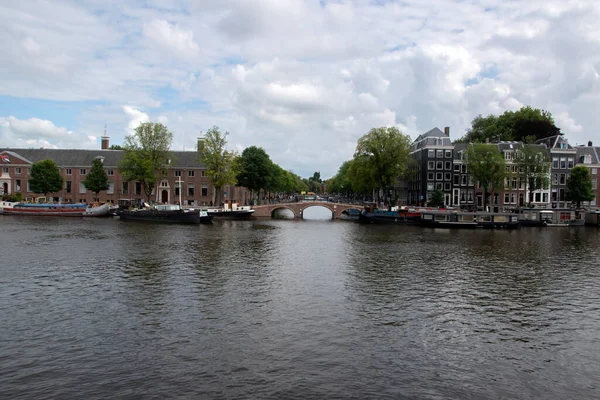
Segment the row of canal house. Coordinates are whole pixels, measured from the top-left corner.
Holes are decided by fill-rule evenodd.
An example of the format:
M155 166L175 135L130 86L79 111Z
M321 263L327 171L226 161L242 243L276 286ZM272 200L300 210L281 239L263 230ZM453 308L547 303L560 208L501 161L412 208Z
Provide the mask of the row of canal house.
M50 200L57 202L75 203L79 202L94 203L95 194L85 188L83 182L95 159L102 160L109 182L109 190L98 193L101 202L117 203L119 199L147 199L140 182L128 182L124 181L117 167L124 153L122 150L109 150L109 137L103 136L101 140L101 149L95 150L63 149L0 149L0 164L2 169L0 177L0 194L22 193L24 199L32 201L41 195L32 192L29 186L29 176L32 164L49 158L56 162L64 181L63 189L56 193L49 194ZM209 206L214 204L215 190L210 179L206 175L206 167L199 163L197 151L173 151L172 165L152 193L150 200L161 203L175 203L179 201L181 189L181 199L183 204L189 206ZM237 201L241 204L250 201L248 190L244 188L233 186L225 186L225 200Z
M447 126L443 133L438 127L418 136L412 145L411 154L417 163L414 171L406 180L402 189L408 205L426 205L436 189L443 193L445 206L476 210L483 208L483 190L475 184L473 178L469 175L464 157L469 144L451 142L449 128ZM568 208L572 205L566 199L566 182L574 165L583 165L589 168L596 199L584 205L591 208L596 208L600 192L599 188L600 148L592 146L590 141L587 146L572 147L564 136L558 135L538 140L535 144L526 146L536 146L546 151L550 159L549 174L550 185L547 189L534 191L532 200L528 201L529 192L524 182L514 175L505 179L503 187L488 195L488 205L491 211L508 211L517 207L526 205L530 202L535 208ZM518 150L525 145L521 142L504 142L492 143L498 147L506 162L507 172L516 173L515 157Z

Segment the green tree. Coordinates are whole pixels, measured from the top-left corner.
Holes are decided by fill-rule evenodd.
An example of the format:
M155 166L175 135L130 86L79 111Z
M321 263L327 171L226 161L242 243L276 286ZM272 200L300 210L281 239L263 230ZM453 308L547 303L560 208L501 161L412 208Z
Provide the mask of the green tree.
M272 167L273 163L267 153L261 148L254 146L250 146L241 153L239 160L239 168L236 177L239 186L245 187L258 198L258 204L260 204L260 198L259 194L261 189L265 189L269 183L269 178L272 173Z
M141 123L132 135L126 136L123 148L125 153L118 166L119 169L125 181L139 181L149 202L152 192L163 175L169 168L173 158L170 148L173 140L173 135L162 123L149 123Z
M344 161L338 170L337 174L326 182L329 193L337 193L341 194L346 195L353 192L352 181L349 175L350 166L352 161Z
M590 201L594 199L595 195L593 189L592 181L590 173L587 167L579 165L572 168L570 175L566 183L566 192L567 200L574 202L576 202L576 208L581 208L581 201Z
M517 175L521 182L527 183L528 197L528 204L531 205L534 191L542 189L547 189L549 184L549 171L550 167L548 155L546 149L542 146L530 144L525 144L517 150L514 163L517 167Z
M236 177L239 169L239 161L236 153L226 149L227 142L226 138L229 134L229 131L222 134L217 126L214 126L206 132L203 145L198 151L199 160L207 169L206 174L212 182L215 189L215 205L219 205L223 203L223 187L226 185L233 185L237 183Z
M87 190L91 190L96 195L95 200L99 202L98 193L109 188L108 177L104 170L102 161L99 159L94 159L92 166L83 183Z
M472 176L475 181L484 191L483 206L486 207L487 203L488 192L493 193L497 187L501 187L506 176L506 164L504 158L496 145L482 144L471 144L466 151L466 158L467 172Z
M63 179L60 173L59 167L57 165L52 159L47 159L32 164L29 182L31 190L38 195L43 193L46 198L48 193L54 193L60 191L63 185Z
M427 202L427 205L433 207L443 207L444 205L444 196L442 191L438 189L437 189L432 193L431 200Z
M119 145L111 145L109 148L109 150L125 150L123 146Z
M547 111L526 106L517 111L506 111L501 116L489 115L486 117L479 115L473 119L471 127L463 137L455 142L472 143L484 143L487 141L521 141L531 143L539 139L560 134L560 130L555 124L551 113Z
M379 201L381 190L387 195L388 189L392 187L399 179L403 177L412 161L410 154L411 138L394 127L382 127L371 129L368 134L361 137L358 141L354 157L354 162L351 168L351 175L355 178L362 189L372 188L377 190L377 197Z

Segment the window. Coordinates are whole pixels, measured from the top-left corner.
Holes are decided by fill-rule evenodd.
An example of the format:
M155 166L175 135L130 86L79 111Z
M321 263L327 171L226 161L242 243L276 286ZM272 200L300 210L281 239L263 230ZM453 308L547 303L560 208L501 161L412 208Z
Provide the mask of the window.
M553 185L558 185L558 174L554 174L553 177Z
M20 175L21 173L21 167L16 167L15 170L15 174Z
M452 170L452 162L450 161L446 161L445 164L445 169L448 170Z
M179 196L180 194L180 182L175 182L175 191L174 189L175 196Z
M188 177L194 177L195 175L195 171L191 170L189 170L188 173Z
M135 195L141 195L142 189L142 187L141 182L135 182Z
M114 176L114 169L107 169L107 176Z
M454 185L459 185L460 181L460 175L454 175L453 181Z
M456 172L460 172L460 166L461 168L460 164L454 164L454 171Z
M30 183L29 179L27 182L27 192L31 192Z
M427 190L429 191L434 190L434 183L432 182L428 182L427 185Z
M560 143L560 149L567 149L567 143Z
M86 175L86 171L87 173L86 169L82 169L84 168L80 169L80 175Z
M566 174L562 173L560 175L559 183L562 185L566 183Z
M15 181L15 192L20 192L21 190L21 181L22 180L18 179L16 180Z
M188 196L194 196L194 184L188 184ZM190 171L188 172L192 172L194 171Z
M180 177L181 175L181 170L175 170L175 177Z
M72 175L72 170L70 168L66 168L65 171L65 175Z
M4 174L8 174L9 172L9 168L7 167L3 167L2 170Z
M427 174L428 178L426 179L430 180L434 180L434 173L432 172L428 172L428 176Z
M436 175L436 180L439 181L443 180L443 173L441 172L437 172Z
M442 170L443 168L443 161L437 161L436 164L436 169L438 170Z
M559 158L555 157L553 157L552 162L552 168L558 168L559 164Z
M27 174L30 175L31 173L31 168L27 168Z
M461 164L461 173L467 173L467 167L464 163L462 166Z
M84 184L82 183L84 182L80 182L79 185L79 193L81 194L85 194L86 192L86 188Z
M122 182L122 186L121 191L122 189L122 194L128 194L128 182Z
M65 181L65 192L67 193L71 193L72 191L72 183L69 179L69 181Z
M560 168L562 169L566 169L566 158L560 158Z
M436 182L435 185L436 190L443 190L443 183L441 182Z
M436 154L437 158L443 158L444 154L444 151L442 150L437 150L437 153Z
M201 195L204 196L208 196L208 189L207 184L202 184Z
M467 175L461 175L461 184L462 186L466 186L467 184Z
M508 204L510 202L510 198L509 193L505 193L504 196L504 204Z
M445 153L445 157L448 158L452 158L452 151L450 150L446 150Z
M204 174L207 172L204 170L201 171L201 176L203 177L207 176Z
M435 167L435 162L433 161L428 161L428 170L433 170Z
M597 175L597 168L592 168L591 170L591 174L593 175Z
M168 170L163 170L162 172L162 176L165 177L169 176L168 175Z
M114 181L108 181L108 185L107 194L114 194Z
M444 190L446 191L450 191L451 189L451 183L449 182L445 182L444 185Z
M445 181L449 181L453 178L451 178L452 174L448 172L447 172L443 175L445 175L444 179Z
M572 169L574 165L574 158L569 157L567 160L568 164L568 169Z
M543 200L541 200L545 203L549 202L548 201L548 193L543 193L543 197L542 195Z
M430 149L429 151L428 149L428 158L434 158L435 156L435 150Z

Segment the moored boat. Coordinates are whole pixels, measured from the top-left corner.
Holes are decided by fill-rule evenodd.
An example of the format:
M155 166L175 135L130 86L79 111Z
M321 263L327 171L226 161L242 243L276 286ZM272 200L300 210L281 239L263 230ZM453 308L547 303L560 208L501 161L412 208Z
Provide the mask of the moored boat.
M96 217L107 215L109 211L109 204L88 207L85 203L15 203L3 202L1 213L7 215L21 215L44 216Z
M193 224L210 223L213 218L205 210L189 209L184 209L177 205L156 205L144 208L133 208L129 209L126 205L121 204L121 206L116 213L120 220L128 220L154 222L186 223Z
M231 202L229 203L225 203L223 207L219 208L210 208L206 210L209 215L216 218L233 219L242 219L252 217L255 210L248 206L239 206L237 203Z
M573 210L567 209L565 210L544 210L540 211L540 219L542 222L542 226L549 227L566 227L585 226L585 212L582 210Z
M443 228L459 228L463 229L486 228L503 228L507 229L518 228L520 225L517 214L505 213L471 212L448 211L422 211L421 216L421 221L422 225Z
M391 207L388 209L380 209L372 205L366 205L359 215L359 222L378 223L414 223L419 221L421 216L421 211L417 209L405 207Z

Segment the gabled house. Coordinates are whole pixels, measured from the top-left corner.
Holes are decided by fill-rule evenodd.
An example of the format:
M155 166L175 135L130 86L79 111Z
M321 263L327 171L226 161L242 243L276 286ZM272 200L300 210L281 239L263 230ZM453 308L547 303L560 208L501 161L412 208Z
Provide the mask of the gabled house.
M600 173L599 175L600 167L600 148L591 146L593 142L589 141L587 146L580 146L576 147L576 158L575 165L583 165L589 169L592 180L592 185L596 198L589 202L584 202L583 206L593 209L597 208L600 203L599 201L600 197Z
M550 203L551 207L560 209L565 208L570 208L571 204L566 198L566 182L570 175L570 171L574 167L577 150L571 146L563 135L556 135L547 138L539 139L535 144L543 144L548 148L551 165L550 194Z
M449 127L445 128L444 133L437 127L418 136L411 146L411 155L414 159L416 163L415 171L408 184L408 201L410 205L426 205L435 190L439 190L443 193L445 205L452 205L452 195L453 153L454 146L451 142L449 135Z

